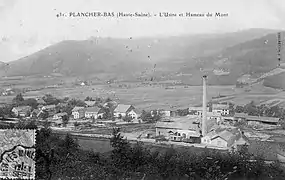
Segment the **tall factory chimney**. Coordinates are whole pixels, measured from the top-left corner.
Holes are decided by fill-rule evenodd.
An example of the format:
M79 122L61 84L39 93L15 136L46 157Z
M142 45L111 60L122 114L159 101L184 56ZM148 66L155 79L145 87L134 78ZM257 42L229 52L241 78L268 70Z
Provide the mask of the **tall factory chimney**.
M206 83L207 77L205 74L203 77L203 107L202 122L202 136L204 137L206 135L207 127L206 120L207 122L207 85Z

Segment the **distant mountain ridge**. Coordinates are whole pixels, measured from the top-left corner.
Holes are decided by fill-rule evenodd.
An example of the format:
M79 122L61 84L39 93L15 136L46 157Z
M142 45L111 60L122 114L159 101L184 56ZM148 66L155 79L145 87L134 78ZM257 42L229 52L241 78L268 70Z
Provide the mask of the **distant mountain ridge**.
M186 83L193 84L201 83L198 77L208 71L210 77L209 82L212 84L231 84L236 81L239 77L247 72L258 75L265 73L272 69L277 63L268 63L268 59L274 60L276 53L273 49L276 38L274 39L277 30L263 29L250 29L237 32L221 34L193 35L187 35L158 38L151 37L145 38L131 38L125 39L103 38L98 38L92 37L87 40L81 41L68 40L55 44L35 53L15 61L10 62L9 68L7 71L7 76L12 76L21 75L25 76L38 75L49 75L55 73L65 76L81 76L103 74L113 77L119 76L129 78L137 75L143 72L153 73L152 69L156 68L155 74L166 72L169 74L169 79L179 79ZM185 74L192 74L191 78L173 75L177 72ZM250 70L248 63L252 63ZM264 45L266 39L268 43Z

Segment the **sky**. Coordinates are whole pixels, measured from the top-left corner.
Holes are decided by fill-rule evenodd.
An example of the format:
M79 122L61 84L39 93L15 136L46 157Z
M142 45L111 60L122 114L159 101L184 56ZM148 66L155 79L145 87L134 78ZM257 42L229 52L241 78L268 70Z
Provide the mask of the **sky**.
M185 34L232 32L252 28L285 29L285 0L181 0L0 0L0 61L7 62L15 60L38 51L48 46L64 40L84 40L91 36L100 37L115 37L119 38L153 36L169 36ZM141 12L155 14L162 12L176 13L176 14L189 12L194 13L214 13L213 17L163 17L153 16L148 18L110 17L69 17L69 12L96 12L94 11L107 12L119 12L130 13ZM228 13L228 17L214 17L216 12L224 13ZM67 17L56 17L59 12L67 14Z

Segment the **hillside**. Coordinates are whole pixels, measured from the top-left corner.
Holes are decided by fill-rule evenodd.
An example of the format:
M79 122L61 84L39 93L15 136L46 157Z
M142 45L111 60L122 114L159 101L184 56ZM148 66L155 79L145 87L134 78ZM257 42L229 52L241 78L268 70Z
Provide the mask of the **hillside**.
M188 74L194 74L194 77L200 76L201 72L196 69L201 65L196 62L197 57L201 57L209 67L222 67L226 65L217 65L210 62L217 62L222 58L230 56L230 68L238 62L242 60L244 64L247 58L254 55L247 53L248 48L253 48L252 52L256 57L255 52L260 53L260 48L256 47L254 41L252 45L251 40L262 37L264 35L275 31L276 30L258 29L249 29L251 30L222 34L195 35L188 35L158 38L151 37L145 38L114 39L112 38L91 38L87 40L79 41L65 41L55 44L33 54L10 63L9 69L5 71L1 71L1 75L15 76L20 75L28 76L33 75L48 75L56 73L65 76L84 76L102 74L107 75L109 78L121 76L129 78L135 76L143 74L150 75L155 64L156 64L156 73L159 78L163 74L182 72ZM230 82L238 77L243 70L238 70L232 67L230 77ZM173 79L188 80L189 76L178 76L174 75L167 79ZM270 49L268 58L272 58L272 48L263 47L265 54ZM221 76L218 80L227 83L229 80L228 76L225 78ZM217 77L212 76L213 82L217 83ZM244 47L242 55L239 47ZM190 72L180 69L186 67ZM222 56L214 57L220 54L222 50ZM234 69L239 72L233 74ZM269 65L266 62L262 67ZM264 72L269 68L265 67Z
M255 79L275 69L278 63L277 58L277 38L276 33L272 33L274 34L269 34L263 37L252 40L245 42L226 48L220 52L206 57L195 58L195 65L187 65L180 70L184 73L188 73L197 74L191 78L196 80L201 74L206 73L209 75L209 84L235 84L238 79L244 75L248 75L249 79ZM283 50L282 54L285 55L284 50ZM285 34L283 31L283 38ZM273 71L274 72L272 75L277 74ZM216 72L223 72L219 73Z
M278 89L285 89L285 72L283 72L272 76L270 76L266 78L265 79L263 83L264 86L270 87Z

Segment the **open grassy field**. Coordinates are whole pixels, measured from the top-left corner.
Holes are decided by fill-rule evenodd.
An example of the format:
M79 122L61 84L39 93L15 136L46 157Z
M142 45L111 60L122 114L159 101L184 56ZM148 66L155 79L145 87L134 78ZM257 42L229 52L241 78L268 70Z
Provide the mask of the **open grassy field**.
M69 79L69 85L65 85L57 88L46 88L36 91L25 92L24 97L42 97L43 95L48 93L61 98L66 97L83 99L88 96L95 97L109 97L121 103L132 104L139 110L145 109L146 110L157 108L171 109L186 108L192 105L202 104L202 86L172 86L163 84L158 82L157 85L148 85L137 82L137 83L122 84L126 86L121 88L119 83L109 85L104 83L88 86L71 86ZM230 96L232 97L224 100L226 101L231 101L236 104L245 104L253 100L257 101L258 104L273 99L285 99L285 92L266 87L259 85L251 87L251 91L246 92L245 90L234 86L208 86L207 93L209 99L219 95ZM36 79L32 79L24 80L18 85L16 83L13 87L19 88L26 87L31 87L35 88L41 86L33 86ZM0 96L0 102L10 102L15 95L11 96ZM52 85L52 81L56 84L64 81L56 79L54 82L52 79L48 79L49 82L45 83L45 85ZM4 80L0 80L2 85L7 84ZM38 79L38 82L44 80Z

